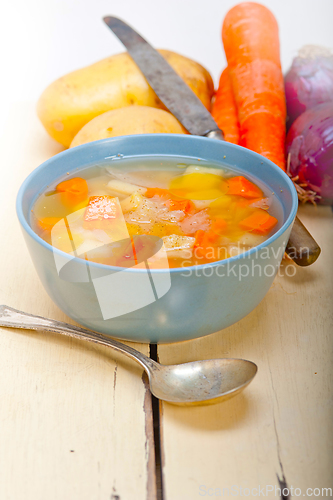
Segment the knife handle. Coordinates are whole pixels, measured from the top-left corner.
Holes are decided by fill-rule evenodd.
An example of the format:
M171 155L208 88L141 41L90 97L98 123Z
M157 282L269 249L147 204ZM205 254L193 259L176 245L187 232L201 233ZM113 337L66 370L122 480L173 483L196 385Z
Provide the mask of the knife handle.
M286 250L287 255L299 266L308 266L312 264L316 261L319 256L321 249L317 243L299 219L296 217L287 245Z

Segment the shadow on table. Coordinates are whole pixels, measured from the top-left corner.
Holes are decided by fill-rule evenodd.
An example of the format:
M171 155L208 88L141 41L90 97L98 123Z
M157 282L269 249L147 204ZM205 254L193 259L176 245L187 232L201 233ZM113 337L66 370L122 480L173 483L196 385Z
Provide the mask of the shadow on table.
M164 402L161 406L162 422L164 418L177 421L177 426L181 425L185 428L202 429L206 432L218 430L229 430L237 427L243 424L243 421L248 418L250 411L251 401L246 395L242 393L226 401L213 405L208 405L185 407L173 405Z

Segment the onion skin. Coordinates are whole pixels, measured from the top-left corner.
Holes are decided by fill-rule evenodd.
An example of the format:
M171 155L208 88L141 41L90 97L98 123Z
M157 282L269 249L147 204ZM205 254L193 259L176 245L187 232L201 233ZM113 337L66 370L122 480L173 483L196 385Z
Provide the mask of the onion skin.
M315 46L305 46L299 52L298 56L293 59L292 65L285 77L285 88L288 120L287 127L289 129L295 119L305 111L319 104L326 102L333 101L333 55L329 49Z
M313 191L317 194L316 203L327 205L333 205L333 101L331 102L319 105L305 112L297 118L291 127L287 135L286 144L286 151L290 161L289 166L289 172L296 182L308 192Z

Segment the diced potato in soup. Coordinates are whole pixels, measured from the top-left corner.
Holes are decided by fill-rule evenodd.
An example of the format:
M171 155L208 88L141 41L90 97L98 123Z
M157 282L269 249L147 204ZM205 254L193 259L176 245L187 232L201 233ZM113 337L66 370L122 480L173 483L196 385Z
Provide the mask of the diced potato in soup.
M39 196L32 210L31 225L35 232L48 243L59 249L76 257L107 265L114 265L113 250L118 244L118 253L124 251L118 262L125 262L128 254L132 255L130 262L136 262L133 238L140 234L159 238L170 268L178 268L209 263L238 255L262 243L281 226L282 208L274 195L258 181L233 171L224 165L212 165L204 161L192 160L186 165L184 159L155 157L157 158L121 159L110 166L110 161L96 165L92 165L76 171L75 175L60 179Z

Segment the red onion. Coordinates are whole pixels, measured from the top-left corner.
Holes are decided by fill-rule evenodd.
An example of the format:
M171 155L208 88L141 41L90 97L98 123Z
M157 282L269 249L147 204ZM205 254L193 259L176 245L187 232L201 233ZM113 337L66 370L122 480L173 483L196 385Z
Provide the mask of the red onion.
M289 130L286 141L286 149L288 156L288 161L289 173L295 182L299 194L299 198L303 201L315 201L322 204L329 205L333 205L333 100L332 102L319 105L305 112L297 118Z
M322 47L307 45L300 50L297 57L293 60L292 65L285 77L285 87L288 119L287 126L289 128L297 117L305 111L319 104L333 100L333 55L330 50Z

